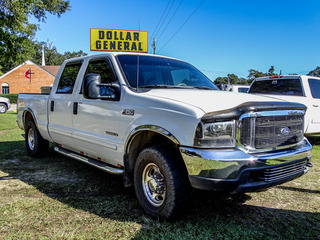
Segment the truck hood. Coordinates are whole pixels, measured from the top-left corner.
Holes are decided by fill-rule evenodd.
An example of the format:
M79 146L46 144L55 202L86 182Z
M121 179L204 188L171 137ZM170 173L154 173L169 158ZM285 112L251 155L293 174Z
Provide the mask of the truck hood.
M238 93L221 91L211 90L185 89L152 89L144 93L145 94L154 97L162 98L190 105L201 109L205 113L220 111L233 108L244 103L249 102L282 102L284 101L275 98L265 97L251 94L243 93Z

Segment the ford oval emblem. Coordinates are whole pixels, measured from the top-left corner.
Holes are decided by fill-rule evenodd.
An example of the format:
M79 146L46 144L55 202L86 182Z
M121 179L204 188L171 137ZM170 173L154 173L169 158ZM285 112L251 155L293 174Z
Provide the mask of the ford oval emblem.
M288 135L290 133L290 129L287 127L283 127L285 128L281 128L281 134L284 135Z

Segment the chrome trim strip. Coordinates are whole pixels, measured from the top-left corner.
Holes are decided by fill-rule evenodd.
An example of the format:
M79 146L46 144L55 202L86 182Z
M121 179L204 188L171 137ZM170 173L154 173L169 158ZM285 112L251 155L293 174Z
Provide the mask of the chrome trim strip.
M82 156L72 152L65 149L59 148L60 147L55 147L54 150L59 153L63 155L74 159L88 164L106 172L117 175L119 175L123 174L124 170L117 168L116 168L109 166L102 162L98 162L93 159Z
M166 137L172 141L174 143L178 145L180 144L179 142L171 133L164 129L158 126L152 125L142 125L132 130L125 144L125 152L127 153L134 138L138 132L146 131L150 131L158 133Z
M305 113L305 111L301 110L280 110L276 111L269 111L255 112L251 112L245 113L239 117L240 122L243 118L254 118L262 116L274 116L291 115L304 115Z

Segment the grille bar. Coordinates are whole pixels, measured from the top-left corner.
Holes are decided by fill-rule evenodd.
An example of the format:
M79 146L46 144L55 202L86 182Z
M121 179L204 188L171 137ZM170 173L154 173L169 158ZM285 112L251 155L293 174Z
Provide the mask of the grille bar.
M303 160L303 161L296 162L285 165L283 165L276 167L265 169L254 174L256 179L260 181L270 182L273 181L282 179L301 173L305 170L307 164L307 160Z
M250 115L251 114L246 114L246 116L241 119L240 136L240 141L241 145L247 148L252 149L260 150L267 149L275 149L279 147L287 146L296 144L302 141L304 136L304 116L302 111L294 113L288 111L286 112L279 112L264 112L265 114L258 113Z

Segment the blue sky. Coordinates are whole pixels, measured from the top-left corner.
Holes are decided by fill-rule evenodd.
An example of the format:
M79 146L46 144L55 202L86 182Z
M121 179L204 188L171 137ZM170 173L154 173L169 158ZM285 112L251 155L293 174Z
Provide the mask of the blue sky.
M169 6L173 4L166 20L156 37L157 54L181 59L191 63L213 80L219 76L225 76L229 73L233 73L241 77L247 77L249 68L265 72L274 64L277 74L281 69L283 74L297 73L306 74L320 65L320 0L289 1L285 0L205 0L182 0L171 0ZM169 0L154 1L142 0L119 0L115 1L105 0L70 0L71 10L59 17L49 15L45 23L40 23L41 30L37 31L36 40L53 42L59 52L82 50L90 55L97 52L90 52L90 28L137 30L148 31L150 39L169 1ZM165 30L163 30L181 2L180 7ZM201 3L200 7L186 23L186 21ZM149 41L149 53L153 52Z

